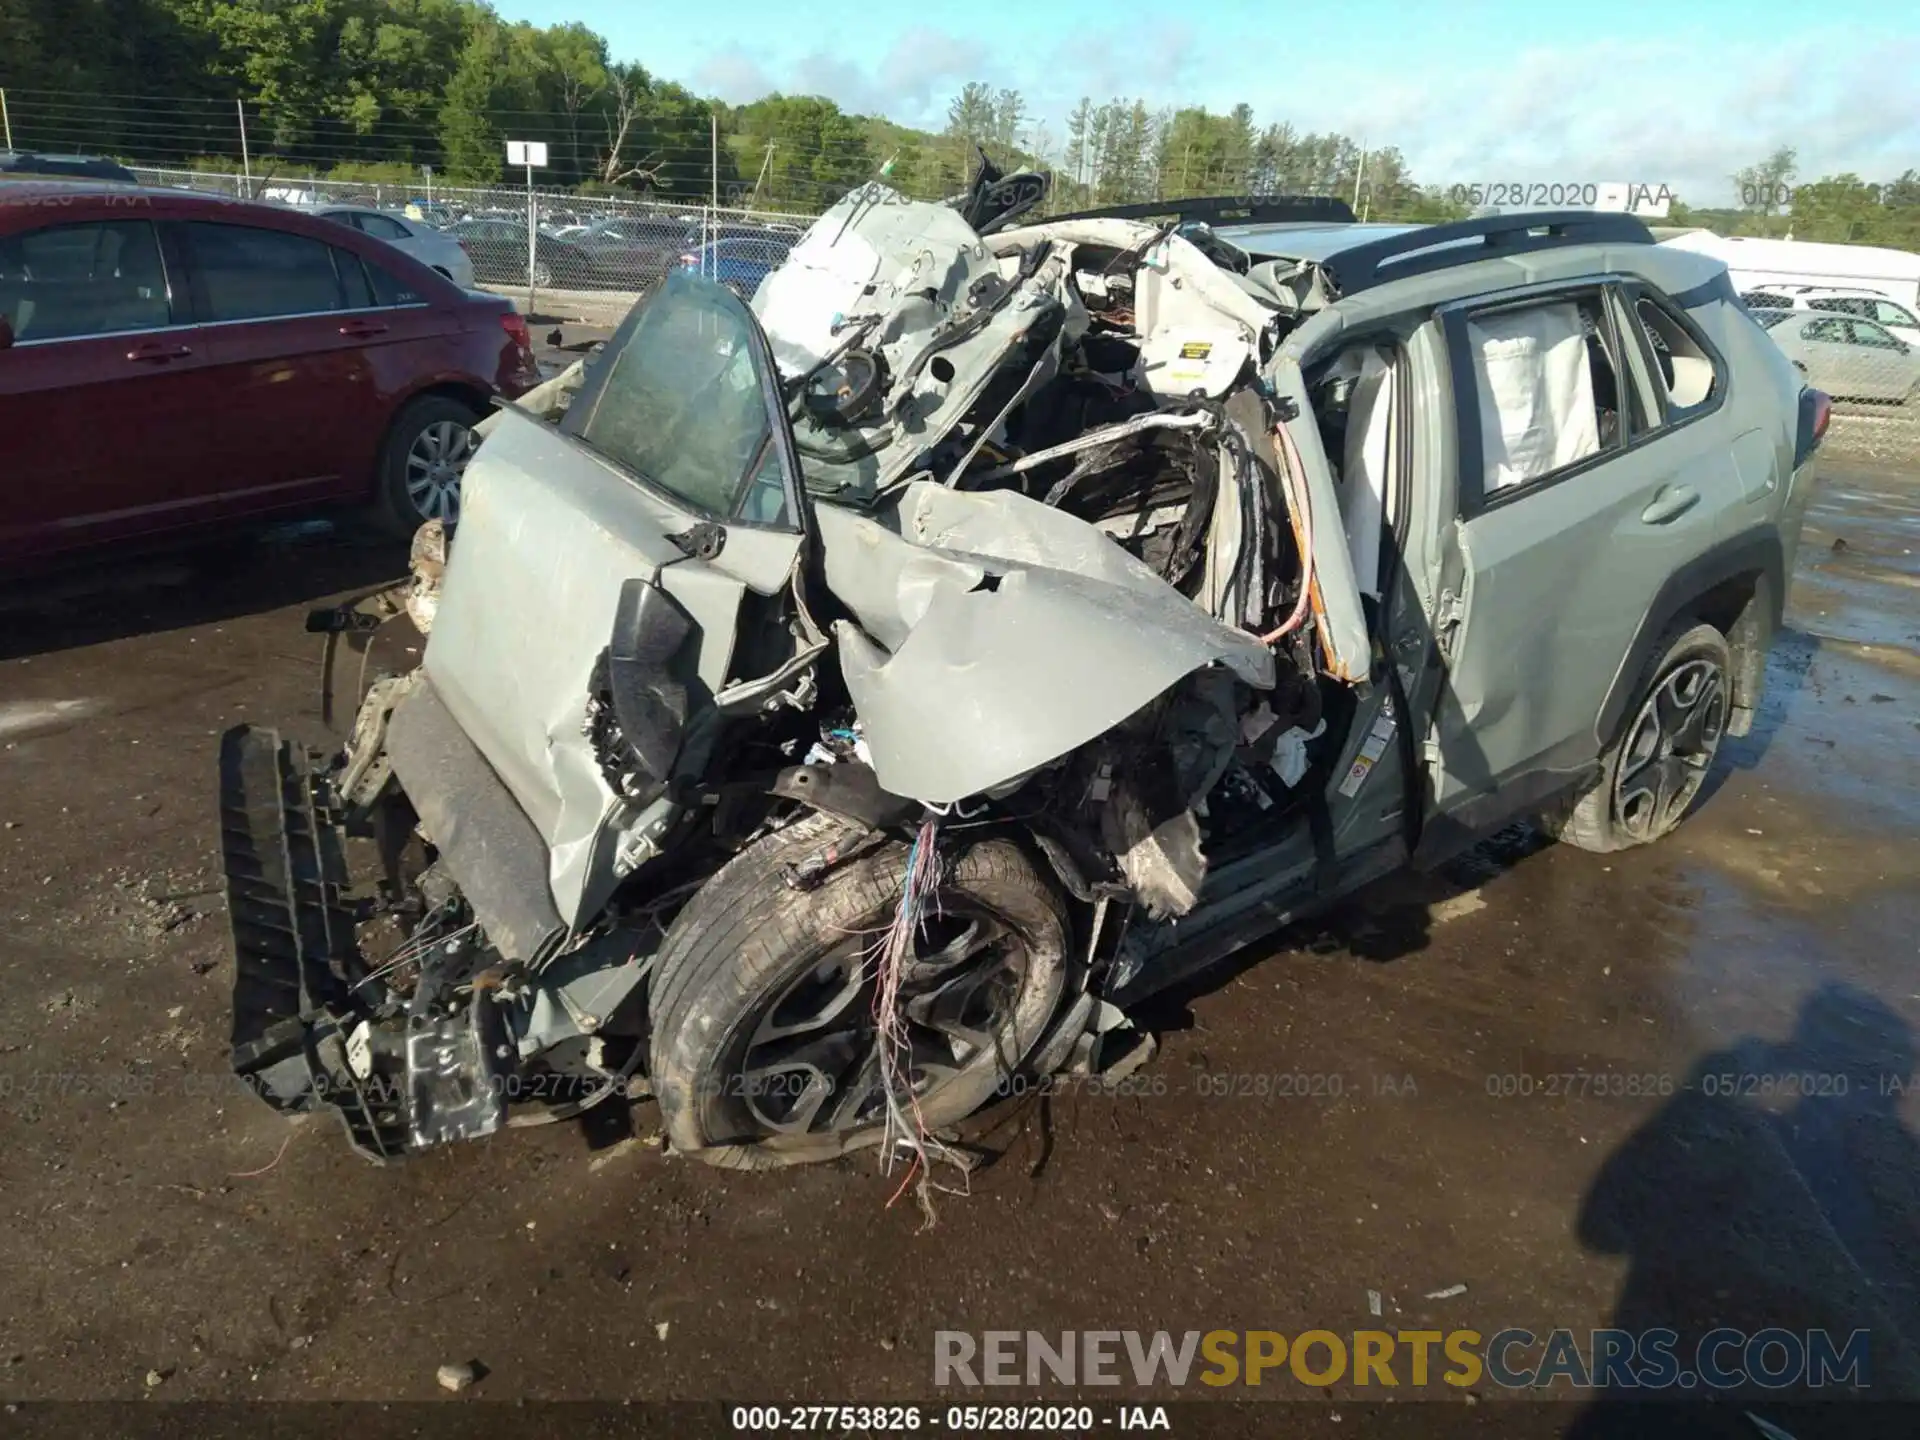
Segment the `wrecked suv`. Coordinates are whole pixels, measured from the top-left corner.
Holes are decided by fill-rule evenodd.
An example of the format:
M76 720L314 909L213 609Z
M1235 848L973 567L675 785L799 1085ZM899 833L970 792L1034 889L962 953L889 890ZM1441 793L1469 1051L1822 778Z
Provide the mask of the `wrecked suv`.
M224 737L220 797L236 956L234 1067L283 1111L333 1106L359 1149L379 1158L651 1093L670 1149L742 1168L824 1159L868 1146L920 1176L966 1153L958 1122L1031 1076L1124 1071L1148 1049L1127 1018L1139 999L1375 875L1439 858L1521 814L1594 851L1651 842L1680 822L1724 738L1752 723L1826 409L1742 308L1718 262L1656 245L1637 219L1581 212L1508 216L1430 228L1359 226L1337 201L1204 202L1018 223L1044 182L989 173L957 202L924 205L871 185L820 218L750 302L685 272L639 303L597 357L486 420L455 535L422 530L411 579L313 622L353 638L402 613L427 637L417 669L373 681L339 753L320 757L266 729Z

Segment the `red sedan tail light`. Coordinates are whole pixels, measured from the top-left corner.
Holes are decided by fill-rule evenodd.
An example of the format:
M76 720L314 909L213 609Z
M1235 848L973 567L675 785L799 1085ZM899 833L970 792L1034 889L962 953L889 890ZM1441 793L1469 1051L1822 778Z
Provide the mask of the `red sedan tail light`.
M525 317L516 311L505 311L500 314L500 322L502 327L517 346L524 350L531 350L531 339L529 327Z

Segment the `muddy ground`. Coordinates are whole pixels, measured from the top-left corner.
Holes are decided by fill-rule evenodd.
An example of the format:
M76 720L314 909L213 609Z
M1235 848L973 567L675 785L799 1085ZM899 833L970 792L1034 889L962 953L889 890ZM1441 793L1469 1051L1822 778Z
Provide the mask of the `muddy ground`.
M307 605L389 577L402 562L337 535L264 542L237 564L147 566L35 589L0 608L0 1394L10 1399L426 1399L471 1404L520 1397L876 1400L931 1396L936 1329L1478 1329L1668 1322L1873 1330L1874 1382L1920 1395L1920 479L1866 451L1830 450L1765 706L1750 738L1728 744L1712 795L1676 837L1644 851L1599 858L1509 835L1438 879L1390 881L1324 924L1274 939L1160 1019L1163 1049L1126 1097L1078 1093L1008 1107L990 1134L997 1159L929 1230L867 1161L772 1175L721 1174L648 1144L655 1115L645 1105L592 1133L576 1126L514 1131L386 1169L367 1165L327 1119L293 1125L222 1087L231 974L215 851L214 761L218 734L242 720L318 735L317 642L301 626ZM437 1367L478 1359L480 1385L458 1400L436 1388ZM1706 1095L1704 1075L1772 1077L1750 1099Z

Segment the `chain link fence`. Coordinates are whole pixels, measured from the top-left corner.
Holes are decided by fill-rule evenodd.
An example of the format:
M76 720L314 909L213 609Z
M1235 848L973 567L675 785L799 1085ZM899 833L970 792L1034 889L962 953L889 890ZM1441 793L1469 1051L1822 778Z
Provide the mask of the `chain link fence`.
M134 173L146 183L303 204L352 205L405 214L457 238L473 262L476 284L518 295L561 318L615 324L635 299L677 267L697 269L749 298L765 274L780 264L814 216L733 205L689 205L537 188L420 186L305 177L271 177L135 166ZM1920 321L1913 307L1864 290L1857 295L1797 293L1794 287L1769 286L1745 291L1742 297L1811 384L1827 391L1854 413L1900 416L1905 430L1920 419ZM532 248L527 237L529 212L536 222Z
M489 288L530 292L562 307L589 312L573 318L601 319L601 312L619 313L674 268L693 268L749 297L766 273L780 264L814 216L730 206L677 204L536 188L419 186L306 177L248 177L240 174L132 166L142 183L301 205L351 205L406 215L459 241L472 262L476 283ZM534 220L534 239L529 245L528 220Z
M1914 308L1867 289L1781 285L1744 291L1741 299L1810 383L1842 401L1866 407L1894 405L1920 409L1920 319Z

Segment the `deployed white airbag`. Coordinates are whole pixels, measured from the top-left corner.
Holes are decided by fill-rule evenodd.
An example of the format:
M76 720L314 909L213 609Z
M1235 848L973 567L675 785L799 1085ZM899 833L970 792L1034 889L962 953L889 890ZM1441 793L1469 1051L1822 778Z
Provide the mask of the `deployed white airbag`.
M1597 419L1584 329L1577 306L1569 302L1483 316L1468 321L1467 332L1478 380L1485 489L1490 492L1530 481L1599 451Z

